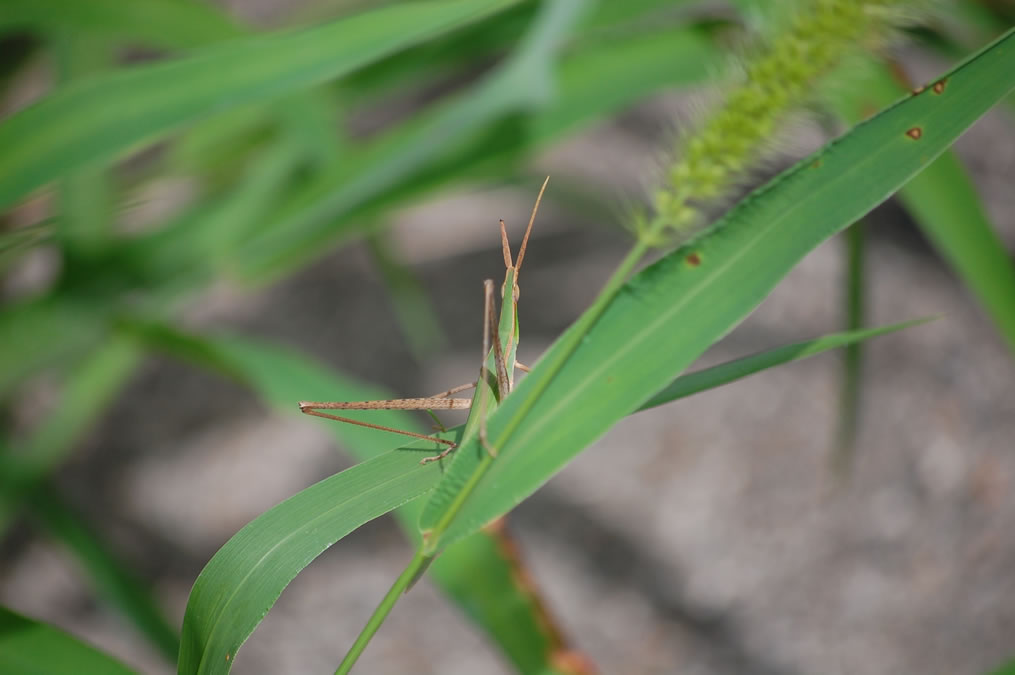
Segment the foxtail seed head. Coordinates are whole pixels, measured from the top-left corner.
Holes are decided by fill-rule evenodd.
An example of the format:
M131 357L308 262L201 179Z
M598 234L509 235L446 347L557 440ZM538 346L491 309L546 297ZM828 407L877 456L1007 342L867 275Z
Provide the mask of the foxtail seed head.
M757 164L779 126L796 111L812 102L818 82L857 50L877 48L886 43L899 26L912 20L920 8L930 4L928 0L801 0L769 36L747 52L742 65L742 82L728 94L723 105L696 131L683 138L674 162L666 172L664 182L652 195L653 217L634 216L633 228L642 240L655 244L666 238L666 232L682 234L700 224L702 217L700 205L718 200Z

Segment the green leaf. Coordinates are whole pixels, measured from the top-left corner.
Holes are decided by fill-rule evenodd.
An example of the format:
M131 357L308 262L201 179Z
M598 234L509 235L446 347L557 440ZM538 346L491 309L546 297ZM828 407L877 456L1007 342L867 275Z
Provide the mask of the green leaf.
M52 675L62 673L73 673L77 675L134 675L135 671L128 668L115 659L65 632L50 625L26 617L0 606L0 672L22 675Z
M58 0L3 0L3 11L0 15L0 31L9 31L26 28L51 34L72 34L98 37L107 41L137 42L153 46L171 48L188 48L238 36L243 32L231 19L209 3L191 0L89 0L85 2Z
M783 346L700 370L680 376L639 407L637 411L645 410L735 381L770 368L810 357L826 351L851 345L879 336L928 322L933 319L919 319L875 328L836 333Z
M943 95L929 90L905 99L793 167L737 205L707 235L662 258L629 281L558 371L549 375L539 365L555 361L554 353L568 337L559 340L491 417L487 432L499 455L477 482L472 475L485 452L475 440L460 447L444 479L425 507L420 528L426 533L439 523L446 528L434 546L440 548L486 524L524 499L617 421L643 403L749 313L805 254L884 200L943 151L971 124L1015 87L1015 32L1011 32L953 71ZM536 406L525 400L528 392L546 386ZM458 513L452 521L442 520L445 513Z
M846 346L842 363L836 439L831 465L842 476L846 476L851 469L856 451L856 440L860 424L861 380L863 373L862 363L863 353L859 342ZM865 271L867 224L861 220L852 226L845 234L847 244L845 252L847 277L843 297L845 304L845 324L848 329L857 330L866 323Z
M336 541L361 525L429 492L440 478L439 463L420 465L420 460L435 453L434 443L420 441L362 463L311 486L266 512L243 528L220 549L200 574L193 587L183 622L183 639L178 666L179 674L228 672L239 648L296 574Z
M229 107L270 99L333 79L409 46L480 19L513 4L518 0L456 0L399 4L315 27L244 38L217 44L180 59L128 68L59 90L0 123L0 206L8 205L31 190L78 167L112 158L138 143L148 141L177 126Z
M1015 266L1004 244L996 233L969 177L953 152L945 152L900 190L899 196L905 207L938 252L975 295L994 321L1011 350L1015 353ZM862 90L837 107L844 116L854 121L860 118L864 110L887 104L903 91L886 67L877 67L865 78ZM947 98L951 81L943 81L940 95L932 85L930 95Z
M1005 246L993 228L968 175L952 152L940 157L902 190L898 196L938 252L970 289L993 320L1011 350L1015 355L1015 265Z
M467 538L441 556L429 569L429 575L491 638L522 672L554 672L552 661L554 650L560 647L560 640L543 614L543 607L533 595L531 587L520 584L514 560L506 554L502 536L482 531ZM319 363L276 346L233 337L208 338L183 335L156 324L139 324L132 327L153 345L176 356L219 371L244 383L279 411L295 413L297 400L359 400L389 398L387 393L337 376ZM391 435L350 425L324 422L323 427L356 456L364 462L392 446ZM400 507L395 514L407 535L418 538L417 528L421 499ZM373 411L370 421L398 428L413 430L410 417L397 411ZM276 583L286 584L294 574L291 570L279 568ZM249 605L257 610L250 621L260 621L270 605ZM262 534L265 538L284 536L288 533L275 531ZM301 514L305 519L317 515L309 512ZM301 536L313 535L304 531Z
M68 256L87 256L93 254L101 249L112 227L112 210L113 190L104 167L95 166L82 168L66 176L60 187L60 213L58 234ZM92 36L68 32L58 34L54 40L60 64L61 83L66 84L84 79L109 68L112 61L112 48Z

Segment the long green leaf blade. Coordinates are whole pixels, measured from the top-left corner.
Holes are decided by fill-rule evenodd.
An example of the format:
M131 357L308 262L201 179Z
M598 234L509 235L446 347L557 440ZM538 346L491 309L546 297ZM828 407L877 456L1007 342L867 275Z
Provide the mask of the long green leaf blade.
M52 675L58 673L74 673L78 675L134 675L135 671L128 668L112 657L52 626L23 616L0 606L0 672L22 675Z
M946 153L939 158L900 192L900 199L939 253L951 266L976 297L993 320L1011 350L1015 354L1015 266L1004 244L991 225L982 204L968 175L953 153Z
M189 48L241 35L243 31L226 15L209 3L196 0L90 0L86 2L65 2L61 0L4 0L3 11L0 15L0 30L8 31L26 28L50 34L69 34L94 36L111 41L136 42L150 45L171 48Z
M811 357L830 350L848 346L873 338L927 322L932 319L919 319L868 329L840 332L783 346L682 375L639 407L638 411L645 410L741 379L776 366Z
M333 79L402 49L480 19L514 4L518 0L456 0L398 4L311 28L252 37L214 45L184 58L126 69L56 91L43 100L6 120L0 127L0 207L7 205L31 190L78 167L111 158L130 147L204 115L243 104L267 100Z
M899 102L787 171L740 203L706 236L674 252L637 274L621 291L561 369L547 382L539 364L489 420L489 436L499 440L509 426L517 431L500 444L498 456L434 546L442 547L486 524L525 498L621 417L633 411L754 309L778 282L808 252L884 200L945 149L971 124L1015 87L1015 32L1011 32L951 72L943 94L928 90ZM436 525L456 500L483 451L475 442L460 447L445 479L426 505L420 524L424 534ZM538 404L516 420L528 391L548 384ZM560 340L539 363L551 362Z
M215 555L195 581L185 613L178 670L181 675L227 673L240 647L289 583L301 570L335 542L363 524L417 498L432 489L441 476L437 463L421 465L419 459L434 454L434 444L421 441L364 462L311 486L266 512L239 531Z

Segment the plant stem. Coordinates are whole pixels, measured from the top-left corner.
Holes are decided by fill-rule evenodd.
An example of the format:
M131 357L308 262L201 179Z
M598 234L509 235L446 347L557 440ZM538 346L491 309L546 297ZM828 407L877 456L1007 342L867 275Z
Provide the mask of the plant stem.
M401 594L407 591L412 582L423 572L433 557L425 555L421 547L416 552L411 561L389 590L373 613L335 672L335 675L347 675L372 638L393 608Z
M833 470L840 479L848 478L856 450L856 437L859 426L860 388L862 365L862 345L856 343L845 346L839 407L839 416L835 447L832 460ZM858 330L864 324L865 312L864 294L865 224L862 219L845 232L847 244L847 278L845 304L846 308L846 330Z

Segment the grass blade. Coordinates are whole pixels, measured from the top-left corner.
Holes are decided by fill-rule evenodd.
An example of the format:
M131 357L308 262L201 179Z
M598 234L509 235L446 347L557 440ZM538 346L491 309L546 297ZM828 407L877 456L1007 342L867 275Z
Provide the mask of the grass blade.
M82 166L112 158L136 144L215 111L274 98L333 79L417 43L468 24L514 4L518 0L457 0L450 2L419 2L390 6L312 28L287 31L239 39L212 46L180 59L128 68L61 89L0 123L0 207L6 206L33 189Z
M432 489L441 475L437 464L420 465L420 459L434 453L434 443L419 441L362 463L309 487L269 510L243 528L219 550L198 577L191 592L183 622L182 644L178 666L179 675L194 674L228 673L237 651L295 575L338 540L361 525L419 497Z
M930 89L899 102L790 169L748 197L727 214L709 234L662 258L629 281L560 369L550 380L539 365L554 362L554 351L569 342L565 334L489 420L489 436L498 443L498 456L484 475L470 484L472 469L486 453L476 442L467 442L458 451L445 478L427 504L419 525L425 534L439 523L448 526L434 546L440 548L481 527L523 500L615 422L637 408L754 309L795 264L822 241L856 221L890 195L949 146L966 128L1015 87L1015 30L950 72L943 94ZM527 394L546 386L538 406L528 407ZM454 521L442 521L445 513L458 511ZM505 437L508 427L517 431ZM459 494L469 495L457 504Z
M231 19L209 3L191 0L132 0L126 3L121 0L90 0L86 2L67 2L63 0L4 0L4 10L0 17L0 30L28 29L51 34L69 34L93 36L108 41L137 42L153 46L169 48L190 48L238 36L243 32Z
M637 411L642 411L738 380L776 366L804 359L834 349L856 344L869 339L928 322L933 319L925 318L868 329L840 332L783 346L682 375L639 407Z
M64 248L69 256L86 257L92 256L102 249L112 229L112 205L114 197L113 187L103 166L81 167L67 175L60 187L60 212L58 233ZM64 85L84 79L108 69L112 62L113 51L110 46L92 36L72 33L65 33L55 38L61 80Z
M989 221L982 204L968 175L953 153L940 157L900 192L900 199L933 245L935 249L969 288L992 319L1015 356L1015 266L1006 248Z
M0 606L0 672L24 675L51 675L55 673L74 673L78 675L136 675L134 671L121 664L112 657L77 639L55 627L26 617Z
M993 320L1011 349L1015 354L1015 265L989 219L970 179L953 152L945 152L900 190L899 198L939 254L971 290ZM839 105L840 112L848 119L858 120L863 110L883 106L904 91L885 67L871 68L863 90ZM949 82L943 82L940 95L932 86L931 95L947 96Z
M846 476L851 468L856 450L856 438L859 430L862 371L862 345L857 342L846 346L843 354L836 438L832 458L832 468L842 476ZM845 304L845 322L847 330L857 330L866 323L865 283L864 266L866 254L866 223L862 220L850 228L844 235L846 239L847 276L844 296Z

